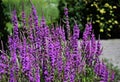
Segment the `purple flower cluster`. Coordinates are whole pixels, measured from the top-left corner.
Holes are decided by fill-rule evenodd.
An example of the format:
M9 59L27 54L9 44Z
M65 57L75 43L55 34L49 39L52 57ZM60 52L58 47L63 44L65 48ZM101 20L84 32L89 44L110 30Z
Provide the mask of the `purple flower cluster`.
M101 62L97 62L99 63L96 63L95 68L94 67L95 72L100 78L100 82L108 82L108 70L105 64Z
M99 59L99 55L101 55L102 48L101 47L100 40L97 41L93 32L92 31L92 24L90 23L86 24L86 26L85 30L83 34L83 38L80 42L80 48L78 45L79 40L78 40L80 32L79 28L76 22L73 28L73 34L70 35L70 29L68 17L68 10L66 7L65 9L66 25L68 37L69 37L67 41L65 38L65 33L64 29L61 25L57 25L57 26L52 25L52 28L46 25L45 19L43 15L40 24L39 23L38 19L37 12L34 6L32 4L32 11L29 17L28 25L25 19L26 19L24 11L22 11L22 17L23 27L21 27L27 30L19 30L18 26L18 22L17 18L16 11L13 11L13 15L12 19L13 23L13 35L9 36L9 42L8 40L9 46L9 52L8 56L6 55L4 51L0 54L0 80L3 80L5 74L6 75L7 75L9 79L7 80L10 82L17 82L21 80L21 81L26 82L26 81L33 82L81 82L83 78L81 76L86 77L86 67L91 67L91 69L94 69L95 77L96 75L99 79L100 77L100 82L108 82L109 78L109 72L105 64L100 61ZM112 82L114 79L114 73L113 71L111 78Z

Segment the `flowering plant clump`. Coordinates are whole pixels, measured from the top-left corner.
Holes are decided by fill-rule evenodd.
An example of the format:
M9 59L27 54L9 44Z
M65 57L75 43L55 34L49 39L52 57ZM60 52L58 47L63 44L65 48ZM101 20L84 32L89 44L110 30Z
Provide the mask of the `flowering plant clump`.
M29 17L28 24L26 20L26 17L24 11L22 11L22 21L23 27L22 25L21 31L18 27L18 22L16 14L16 11L14 10L12 16L13 29L13 33L9 38L8 44L9 51L8 55L7 52L3 50L1 50L0 57L0 82L113 82L114 80L114 73L109 71L104 63L105 62L100 61L99 57L101 54L102 50L100 42L100 40L96 40L93 32L92 31L92 24L90 23L86 24L86 28L83 34L83 36L82 40L78 40L80 32L76 21L75 24L73 28L73 32L74 33L70 34L70 29L68 13L68 9L66 8L65 7L66 25L65 27L67 28L66 34L62 25L55 25L57 26L52 25L51 27L47 26L44 16L43 15L40 24L39 23L36 9L35 8L33 4L32 7L32 11ZM65 33L68 37L66 40Z

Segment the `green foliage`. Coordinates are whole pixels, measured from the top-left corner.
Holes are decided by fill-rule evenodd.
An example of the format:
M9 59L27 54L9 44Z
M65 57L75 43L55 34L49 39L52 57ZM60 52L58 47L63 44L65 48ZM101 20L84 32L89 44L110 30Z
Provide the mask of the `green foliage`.
M57 8L58 4L58 0L31 0L34 5L35 5L39 19L40 20L43 14L44 14L44 15L46 19L47 24L51 24L51 23L55 22L58 17L58 14L59 12ZM3 0L3 4L7 7L4 9L5 16L6 14L10 20L11 18L11 12L15 9L16 9L19 22L20 20L21 22L21 12L23 5L24 7L24 8L27 18L28 18L29 15L31 11L31 5L30 0L23 0L25 1L21 0ZM10 34L12 31L12 26L11 21L10 21L6 23L6 29ZM25 19L27 20L29 19ZM20 22L19 23L20 25Z
M5 43L7 40L7 35L8 33L6 29L5 28L6 21L7 23L9 20L5 13L4 12L5 5L3 4L2 0L0 0L0 40L1 40L5 41L3 42L5 49L6 47ZM0 48L1 50L1 45Z
M63 9L67 4L67 6L69 10L70 24L73 24L73 19L75 19L81 26L81 28L79 29L85 29L82 26L85 26L86 22L88 22L92 20L94 31L97 37L100 33L101 34L101 38L108 38L113 37L111 38L118 37L120 38L120 23L119 25L120 21L119 19L120 17L120 13L118 12L120 8L119 0L113 1L115 0L109 0L111 1L107 0L60 0L59 4L60 16L60 17L64 18L63 15Z
M91 67L87 66L85 70L87 72L83 75L82 73L81 77L82 79L83 77L82 82L93 82L98 79L97 78L97 77L95 73L94 74L94 69Z

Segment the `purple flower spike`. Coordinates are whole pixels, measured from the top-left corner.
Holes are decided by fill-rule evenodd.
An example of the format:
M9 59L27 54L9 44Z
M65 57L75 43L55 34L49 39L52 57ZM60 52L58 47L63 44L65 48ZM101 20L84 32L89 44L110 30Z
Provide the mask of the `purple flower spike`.
M0 52L0 77L4 74L8 74L8 68L9 68L9 65L8 65L8 59L5 53L4 53L4 50L3 53ZM0 79L2 79L0 78Z
M104 82L108 82L108 70L106 66L103 62L101 63L102 62L97 62L94 69L95 73L99 76L101 80L99 81Z
M79 28L77 24L76 23L73 29L73 37L74 39L78 39L79 37L80 32Z
M70 30L69 19L68 12L68 8L64 8L64 12L66 19L65 17L67 31L68 38L70 41Z
M32 5L32 11L34 23L34 25L36 32L39 30L39 23L37 14L36 7L35 9L34 5Z
M26 29L26 19L25 21L26 17L24 10L22 12L22 17L23 29L27 30Z
M96 55L97 57L101 55L102 51L100 40L101 39L98 39L97 44L97 48Z
M14 9L12 18L13 28L14 26L13 30L14 28L13 32L15 33L13 33L16 39L17 37L15 36L18 36L18 21L16 13L16 9L15 11Z
M42 27L46 25L45 19L43 15L41 21L40 26Z
M64 8L64 12L65 16L68 16L68 8Z

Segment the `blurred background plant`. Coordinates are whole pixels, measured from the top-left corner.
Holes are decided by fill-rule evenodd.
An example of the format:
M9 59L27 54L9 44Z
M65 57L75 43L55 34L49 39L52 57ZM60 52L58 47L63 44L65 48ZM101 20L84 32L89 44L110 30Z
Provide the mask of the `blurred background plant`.
M7 42L7 36L10 35L11 35L12 31L12 27L13 29L11 19L11 14L14 9L16 9L19 23L19 27L21 27L22 23L21 25L21 18L22 12L21 14L23 4L24 6L25 13L27 17L25 18L28 18L29 15L31 10L31 5L30 0L0 0L0 36L2 40L4 43L5 46L6 43L5 42ZM43 14L44 14L44 15L46 19L47 24L50 25L50 24L55 22L58 17L59 13L59 11L57 7L58 5L58 0L31 0L34 5L35 5L39 19L40 20ZM28 22L28 19L26 19L27 20Z
M37 12L39 19L40 20L43 13L44 13L45 19L46 17L47 24L50 24L55 21L55 20L58 16L58 13L57 4L58 6L57 2L59 1L55 0L32 0L32 2L35 6L38 12ZM21 0L3 0L3 4L7 7L4 9L4 13L8 15L9 18L11 18L11 10L12 12L15 8L16 9L19 20L20 22L21 20L21 15L20 11L22 11L22 5L24 5L24 9L27 16L30 14L31 8L30 10L31 6L30 0L23 0L25 1ZM11 26L11 21L6 23L6 29L9 30L7 31L11 33L12 25ZM26 20L28 20L27 18Z
M6 24L9 20L5 13L4 12L4 8L6 8L2 1L3 0L0 0L0 40L1 38L4 42L4 45L6 41L7 43L7 38L8 34L7 29L6 31L5 26ZM0 48L1 50L1 45Z
M119 11L120 9L120 1L118 0L110 0L112 1L106 0L32 0L32 2L35 6L38 12L38 16L40 21L43 12L46 19L48 25L50 25L52 23L59 21L64 20L63 10L65 6L67 6L69 10L69 17L71 28L72 29L74 21L75 20L77 21L81 31L81 35L83 33L85 25L87 22L92 21L93 25L94 32L97 38L100 33L101 37L101 38L105 39L110 38L120 38L120 17ZM11 11L14 9L18 10L17 11L17 15L20 21L21 21L21 15L20 11L22 10L22 5L24 4L25 12L27 16L30 14L30 4L29 0L21 0L0 0L0 6L1 10L0 17L1 15L0 24L1 27L0 32L0 37L4 37L4 41L6 42L7 35L12 33L12 29L11 18ZM20 25L22 24L19 22L19 26ZM26 20L28 20L27 18Z
M109 0L111 1L107 0L61 0L59 1L59 5L58 7L60 11L60 19L65 17L63 17L64 12L63 14L63 9L67 4L67 6L69 10L70 24L74 25L73 24L73 19L74 19L78 22L80 27L82 28L80 28L83 32L85 24L90 21L92 21L93 25L94 32L96 36L97 37L100 33L101 37L101 38L105 39L112 38L120 38L120 12L119 14L120 6L120 1L118 0Z

